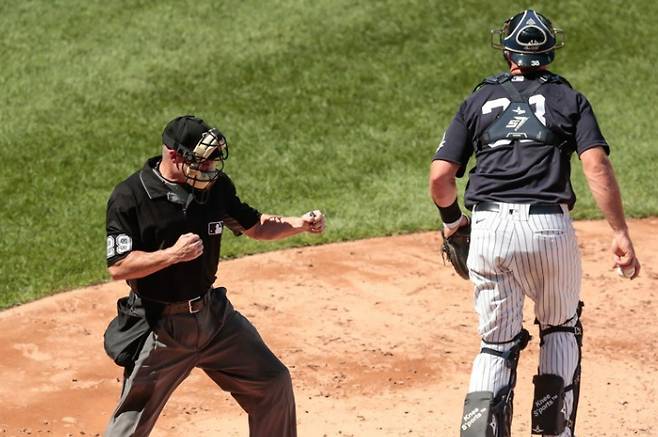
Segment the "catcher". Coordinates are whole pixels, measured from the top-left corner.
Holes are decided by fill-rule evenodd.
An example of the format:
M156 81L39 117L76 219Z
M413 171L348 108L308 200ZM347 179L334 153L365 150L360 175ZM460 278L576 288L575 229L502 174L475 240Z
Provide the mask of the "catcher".
M523 325L523 303L526 295L533 301L540 342L539 366L533 380L535 390L531 420L531 433L545 436L574 437L579 399L583 332L580 296L581 267L579 249L569 213L577 200L570 181L571 158L574 153L580 158L591 192L613 231L612 248L613 261L630 280L641 272L624 216L620 192L608 157L610 147L602 134L590 103L563 78L546 69L555 57L555 50L563 46L561 34L545 16L533 10L526 10L505 21L503 28L492 31L493 47L502 50L509 71L484 79L459 108L434 155L430 175L430 191L444 223L444 251L461 277L469 277L474 286L475 307L479 317L480 350L474 361L460 429L460 437L510 437L516 372L521 352L531 337ZM469 160L474 154L475 158L464 197L465 206L472 211L473 224L459 209L455 179L464 175Z

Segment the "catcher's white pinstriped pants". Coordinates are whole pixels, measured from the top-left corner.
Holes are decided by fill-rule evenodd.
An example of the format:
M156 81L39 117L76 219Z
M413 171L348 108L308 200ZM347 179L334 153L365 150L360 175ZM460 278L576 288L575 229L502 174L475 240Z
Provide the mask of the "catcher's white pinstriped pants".
M511 339L522 330L524 295L534 300L535 314L542 328L566 323L573 327L580 292L581 270L580 254L567 207L563 206L563 214L529 214L529 205L501 203L499 212L473 210L471 241L468 262L471 280L474 284L475 307L479 317L479 333L485 342L482 346L501 351L509 350ZM555 374L563 377L565 386L570 385L578 360L578 346L573 333L559 332L546 336L540 351L539 374ZM479 353L474 360L469 391L491 391L495 394L509 383L510 369L506 367L502 358L491 354ZM565 395L566 415L571 413L573 393L569 391ZM568 427L559 437L571 437Z

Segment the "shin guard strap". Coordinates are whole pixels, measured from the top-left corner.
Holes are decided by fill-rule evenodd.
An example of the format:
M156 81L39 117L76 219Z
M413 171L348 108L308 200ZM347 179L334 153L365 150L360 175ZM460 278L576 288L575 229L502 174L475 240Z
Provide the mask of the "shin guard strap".
M515 368L518 361L521 350L525 349L531 337L529 333L526 329L522 329L521 332L514 337L511 342L513 343L512 347L506 351L498 351L494 349L486 347L481 348L480 353L486 353L500 357L504 359L507 367L511 369Z

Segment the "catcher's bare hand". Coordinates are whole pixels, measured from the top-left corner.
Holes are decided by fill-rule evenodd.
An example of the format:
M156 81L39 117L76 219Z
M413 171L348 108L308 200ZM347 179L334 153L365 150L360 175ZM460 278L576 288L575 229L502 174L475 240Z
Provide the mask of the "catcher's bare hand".
M632 242L626 230L615 234L612 241L611 248L613 255L613 267L619 267L626 277L633 279L639 275L641 266L635 254ZM626 272L630 273L626 276Z
M303 214L302 219L303 227L305 231L313 233L322 233L325 228L325 218L323 214L320 210L314 210Z
M197 234L191 233L187 233L180 236L174 245L169 249L175 258L177 262L184 262L193 260L200 256L203 252L204 247L203 242Z

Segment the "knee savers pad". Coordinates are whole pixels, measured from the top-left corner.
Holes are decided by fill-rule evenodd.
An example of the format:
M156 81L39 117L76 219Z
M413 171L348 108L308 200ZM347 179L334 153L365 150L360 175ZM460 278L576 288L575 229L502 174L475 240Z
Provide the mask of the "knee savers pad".
M534 398L532 407L531 430L532 434L553 435L558 435L562 433L566 427L567 423L567 418L565 414L564 399L564 379L558 375L548 374L533 376L534 392Z
M493 393L488 391L475 392L468 393L465 399L464 406L464 412L461 426L460 437L495 437L495 430L496 426L493 414Z

